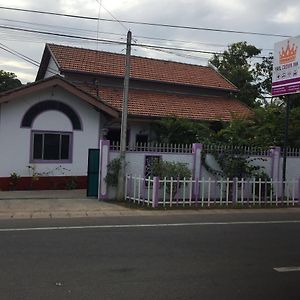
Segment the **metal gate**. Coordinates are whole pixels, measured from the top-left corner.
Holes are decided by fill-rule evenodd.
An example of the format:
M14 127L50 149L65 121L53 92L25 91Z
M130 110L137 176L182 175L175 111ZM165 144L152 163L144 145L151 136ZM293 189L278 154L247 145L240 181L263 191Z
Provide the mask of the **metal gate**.
M99 174L99 156L100 152L99 149L89 149L88 156L88 162L87 183L87 194L88 198L93 196L98 197Z

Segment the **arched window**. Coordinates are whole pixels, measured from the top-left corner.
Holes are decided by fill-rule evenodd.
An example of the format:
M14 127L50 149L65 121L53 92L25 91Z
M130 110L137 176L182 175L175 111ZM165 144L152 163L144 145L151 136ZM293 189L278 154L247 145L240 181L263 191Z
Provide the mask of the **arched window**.
M66 115L70 120L72 124L73 130L82 130L82 125L79 117L75 111L71 107L64 103L58 101L52 100L47 100L38 103L32 106L25 114L23 118L21 123L21 127L24 127L31 128L34 120L38 115L46 111L51 110L55 110L60 112Z

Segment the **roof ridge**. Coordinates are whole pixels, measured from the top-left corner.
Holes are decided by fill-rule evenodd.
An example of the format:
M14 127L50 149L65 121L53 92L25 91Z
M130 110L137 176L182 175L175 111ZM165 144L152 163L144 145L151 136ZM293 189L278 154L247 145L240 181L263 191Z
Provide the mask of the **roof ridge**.
M199 68L211 69L209 68L211 67L202 65L187 63L177 61L162 59L146 57L146 56L131 55L131 57L145 59L145 60L149 60L163 62L167 62L172 63L185 65L190 66L201 67ZM103 53L116 55L121 56L125 56L125 54L123 54L115 52L99 50L91 49L82 47L74 46L70 46L62 44L48 43L45 44L50 46L52 46L50 45L61 47L77 49L91 51L97 53Z

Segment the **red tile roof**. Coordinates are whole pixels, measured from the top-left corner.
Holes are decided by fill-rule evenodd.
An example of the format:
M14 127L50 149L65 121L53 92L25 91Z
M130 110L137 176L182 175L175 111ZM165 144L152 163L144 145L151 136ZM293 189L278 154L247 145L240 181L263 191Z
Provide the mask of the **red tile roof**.
M219 120L228 121L232 119L233 115L237 115L241 117L245 117L250 116L251 112L249 108L236 99L216 96L203 96L180 94L174 94L143 90L131 89L129 93L128 111L129 115L143 117L172 117L187 118L193 120L208 120L206 121ZM100 87L100 94L101 100L120 111L122 106L123 88L105 87ZM76 85L81 89L94 96L98 95L94 87L87 85Z
M236 87L217 72L213 68L176 62L133 56L131 58L131 78L169 83L219 89L233 91L237 91ZM124 77L125 55L66 46L51 44L47 44L47 47L58 64L61 71L81 72L107 75L111 76Z

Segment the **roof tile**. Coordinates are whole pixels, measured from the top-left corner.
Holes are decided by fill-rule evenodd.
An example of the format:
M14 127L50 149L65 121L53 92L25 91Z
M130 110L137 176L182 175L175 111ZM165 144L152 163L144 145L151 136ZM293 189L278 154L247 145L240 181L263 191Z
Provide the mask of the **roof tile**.
M144 117L172 117L187 118L193 120L205 120L209 121L218 120L228 121L232 119L233 115L237 115L241 117L248 117L251 113L249 108L236 99L217 96L203 96L180 94L174 95L174 94L151 91L140 90L134 89L130 89L129 93L128 110L129 115ZM100 94L101 100L120 111L122 106L123 90L122 88L107 87L100 87ZM78 85L79 88L94 96L98 95L94 86L81 84L83 85Z
M204 66L187 64L178 62L161 60L135 56L131 56L131 78L170 83L228 90L237 91L236 87L217 72L213 68ZM95 73L106 75L124 77L125 55L113 53L73 47L51 44L47 45L58 63L61 71L69 71Z

